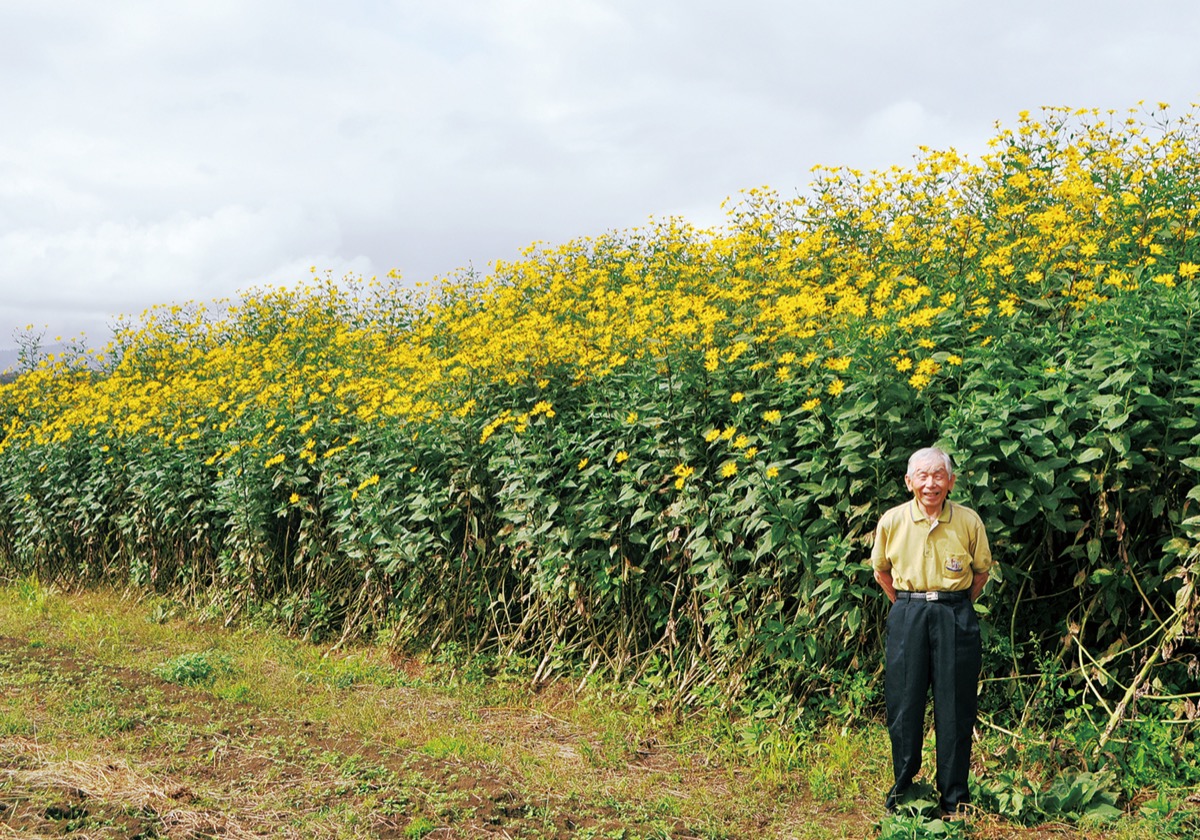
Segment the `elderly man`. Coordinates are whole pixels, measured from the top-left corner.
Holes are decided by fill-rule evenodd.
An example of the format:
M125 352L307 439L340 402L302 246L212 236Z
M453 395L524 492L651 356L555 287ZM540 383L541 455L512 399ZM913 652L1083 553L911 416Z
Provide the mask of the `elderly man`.
M921 768L925 710L930 686L933 691L937 764L936 782L943 816L959 816L970 800L968 785L971 743L977 715L977 690L981 659L979 625L972 605L988 579L992 559L981 518L974 510L946 500L956 481L950 457L938 448L924 448L911 455L904 481L914 498L885 512L877 525L871 557L874 575L892 603L887 623L885 695L895 781L884 804L891 813Z

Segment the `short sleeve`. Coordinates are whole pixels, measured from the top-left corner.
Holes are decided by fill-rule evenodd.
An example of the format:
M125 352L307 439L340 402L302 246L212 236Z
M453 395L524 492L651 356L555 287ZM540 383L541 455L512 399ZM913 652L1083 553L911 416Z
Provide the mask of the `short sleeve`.
M887 555L887 530L885 526L885 518L880 519L875 531L874 542L872 548L870 561L872 568L878 571L887 571L891 569L892 564Z
M987 573L993 565L993 559L986 533L981 520L977 520L975 524L971 568L974 573Z

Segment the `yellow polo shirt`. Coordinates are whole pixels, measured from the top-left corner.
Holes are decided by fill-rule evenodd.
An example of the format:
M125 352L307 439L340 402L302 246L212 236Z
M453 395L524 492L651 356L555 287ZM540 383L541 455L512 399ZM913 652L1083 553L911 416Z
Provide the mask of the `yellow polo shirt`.
M871 565L875 570L891 572L896 590L912 591L956 591L969 589L975 573L989 572L993 561L981 518L973 509L946 501L937 521L929 522L914 499L885 511L877 526L871 556Z

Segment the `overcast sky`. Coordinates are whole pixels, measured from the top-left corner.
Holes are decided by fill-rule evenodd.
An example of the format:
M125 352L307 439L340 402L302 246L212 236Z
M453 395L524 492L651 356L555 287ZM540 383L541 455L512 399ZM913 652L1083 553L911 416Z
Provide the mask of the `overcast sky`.
M49 340L85 333L89 344L103 345L116 315L137 315L148 305L225 297L257 284L303 282L310 269L370 276L398 268L409 282L513 257L534 241L557 243L678 214L702 226L722 222L721 202L741 190L768 184L788 197L804 190L815 164L876 168L910 164L919 144L982 155L998 121L1012 126L1019 111L1049 105L1121 109L1165 100L1178 112L1200 99L1200 4L1194 0L962 0L327 0L0 0L0 349L29 323Z

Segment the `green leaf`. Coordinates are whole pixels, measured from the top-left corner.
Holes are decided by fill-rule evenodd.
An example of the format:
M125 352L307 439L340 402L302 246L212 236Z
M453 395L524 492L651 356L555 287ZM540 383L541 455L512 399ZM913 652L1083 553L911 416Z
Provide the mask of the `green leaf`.
M1089 401L1091 405L1103 412L1122 403L1122 399L1120 396L1111 394L1098 394Z
M847 628L852 632L857 632L861 624L862 618L861 608L856 604L849 612L846 617Z
M1113 805L1106 802L1094 802L1085 809L1084 814L1089 820L1111 821L1119 819L1123 816L1123 812L1118 808Z
M866 438L861 432L855 431L850 431L845 433L839 438L835 444L835 448L842 449L862 446L866 444Z
M654 517L656 512L654 510L645 508L639 508L630 519L630 528L641 522Z

